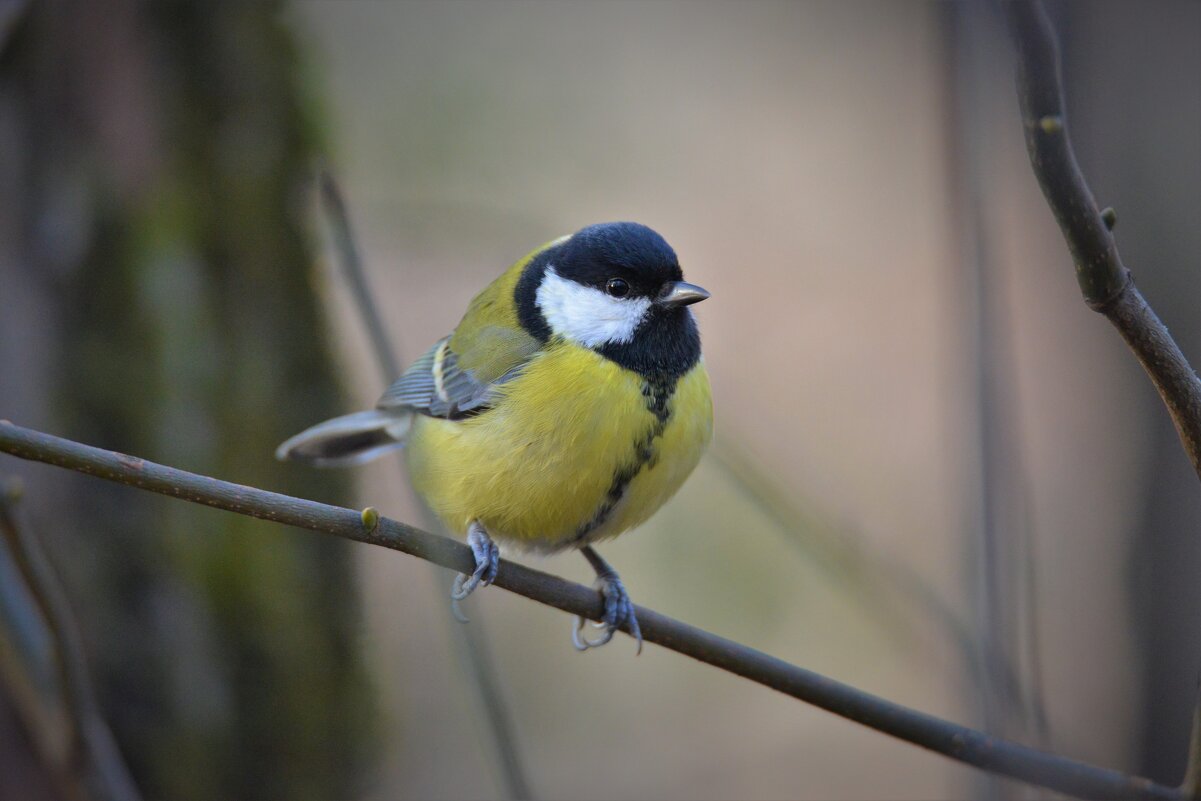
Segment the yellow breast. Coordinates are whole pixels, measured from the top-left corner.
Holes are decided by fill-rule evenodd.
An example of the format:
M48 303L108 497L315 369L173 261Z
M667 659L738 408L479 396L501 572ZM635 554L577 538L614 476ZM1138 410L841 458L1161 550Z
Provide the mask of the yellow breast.
M502 397L490 411L459 422L421 416L415 420L406 449L414 487L451 530L462 534L472 520L479 520L493 537L542 550L556 550L614 536L644 521L671 497L695 467L712 434L712 407L707 374L701 362L670 387L649 381L589 350L559 341L535 356L519 377L504 385Z

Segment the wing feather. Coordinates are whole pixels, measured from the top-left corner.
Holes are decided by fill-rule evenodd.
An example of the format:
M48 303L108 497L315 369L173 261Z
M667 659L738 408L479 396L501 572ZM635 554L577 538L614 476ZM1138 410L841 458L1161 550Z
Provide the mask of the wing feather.
M508 349L503 354L508 364L494 380L485 381L478 380L474 371L462 369L461 358L450 348L450 337L445 337L437 342L402 375L384 394L376 404L376 408L382 410L408 408L429 416L451 419L460 419L485 411L492 403L498 387L518 375L538 348L527 345L518 349ZM497 360L495 356L490 362L495 370Z
M498 387L516 376L541 348L542 343L521 326L515 307L514 292L524 268L536 255L555 243L549 243L532 252L511 267L474 298L460 324L451 335L438 341L391 386L376 405L381 410L408 408L425 415L450 419L459 419L485 411L495 399Z

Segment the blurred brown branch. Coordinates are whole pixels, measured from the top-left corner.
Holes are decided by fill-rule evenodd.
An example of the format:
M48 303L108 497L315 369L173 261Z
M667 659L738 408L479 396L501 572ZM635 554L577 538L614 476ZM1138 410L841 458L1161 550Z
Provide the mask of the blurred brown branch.
M975 767L1083 798L1126 799L1186 799L1182 790L1024 746L896 704L639 606L637 612L644 639L776 690L850 720ZM38 461L200 504L397 550L465 573L475 564L468 546L377 515L314 502L194 474L130 456L85 445L0 421L0 450L20 458ZM561 610L596 620L602 615L602 601L595 590L503 559L494 585Z
M483 723L490 736L507 798L530 800L536 798L520 751L518 735L506 702L501 684L501 676L492 658L485 628L479 627L455 626L455 630L463 647L465 668L477 694L483 714ZM360 318L366 328L378 368L385 386L403 373L400 358L375 302L344 199L336 181L328 170L321 170L318 180L321 198L334 246L351 289ZM423 507L426 526L436 530L437 522L427 508ZM443 595L442 607L451 610ZM438 586L446 587L445 576Z
M334 247L340 258L345 276L349 284L362 321L366 327L377 365L385 381L395 380L402 373L402 366L376 306L366 276L366 272L341 191L333 177L327 170L321 170L318 180L321 198L329 224Z
M136 801L141 797L96 703L75 619L56 575L30 524L19 511L21 488L15 478L0 484L0 544L9 554L26 589L31 608L10 612L40 621L48 634L56 673L53 699L36 690L25 696L21 707L26 725L31 728L65 723L66 742L59 748L53 744L60 739L54 731L33 731L32 739L39 744L43 759L61 790L73 797L89 801ZM64 708L65 720L56 715L53 709L60 700ZM33 660L32 654L18 655L14 654L15 661Z
M719 440L712 446L707 457L748 497L775 522L789 545L820 566L823 575L837 579L836 585L845 590L852 601L863 605L885 634L910 647L916 642L915 619L932 621L954 646L973 675L987 669L1008 703L1017 707L1029 705L1040 720L1046 715L1040 700L1027 698L1014 666L1003 655L982 650L968 623L961 618L959 611L941 598L927 580L903 561L878 554L865 542L863 534L844 522L831 522L802 496L779 485L775 476L729 442Z
M1109 319L1136 355L1164 401L1195 471L1201 476L1201 382L1168 331L1140 293L1120 257L1111 230L1115 218L1111 210L1100 210L1078 166L1069 136L1061 82L1058 50L1054 32L1041 3L1015 0L1004 5L1017 53L1017 81L1026 143L1034 172L1064 235L1075 262L1077 278L1086 303Z

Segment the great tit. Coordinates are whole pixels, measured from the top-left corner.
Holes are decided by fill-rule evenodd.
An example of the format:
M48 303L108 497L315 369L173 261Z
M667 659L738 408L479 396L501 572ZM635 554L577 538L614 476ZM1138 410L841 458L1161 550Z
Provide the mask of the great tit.
M450 531L466 536L477 564L471 576L458 575L451 593L455 603L495 578L499 561L498 540L542 553L578 548L593 566L604 602L603 633L593 641L582 635L583 620L574 621L573 641L580 650L605 644L626 623L641 649L641 635L630 599L617 573L593 550L592 543L619 535L648 519L680 486L696 466L712 434L712 402L697 326L688 306L710 297L703 288L685 282L675 252L658 233L639 223L617 222L593 225L546 244L521 259L473 299L454 333L438 341L385 392L374 409L325 421L285 441L275 455L330 467L358 464L404 445L414 488Z

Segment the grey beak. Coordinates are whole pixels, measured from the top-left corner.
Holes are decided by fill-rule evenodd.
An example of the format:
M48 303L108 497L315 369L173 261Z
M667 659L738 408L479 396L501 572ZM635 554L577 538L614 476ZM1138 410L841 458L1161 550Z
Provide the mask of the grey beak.
M685 306L702 301L710 297L710 293L701 287L696 285L681 281L668 283L665 289L656 300L657 305L668 307Z

